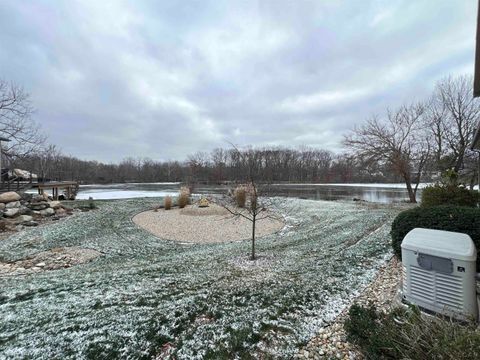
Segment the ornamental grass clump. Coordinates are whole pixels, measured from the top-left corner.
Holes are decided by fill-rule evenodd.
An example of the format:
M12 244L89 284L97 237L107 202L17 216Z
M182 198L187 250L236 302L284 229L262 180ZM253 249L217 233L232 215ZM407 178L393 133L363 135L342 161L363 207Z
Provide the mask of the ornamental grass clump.
M165 210L170 210L172 207L172 198L170 196L166 196L164 199L164 206Z
M187 204L188 206L189 200L189 193L184 191L182 191L183 187L180 191L178 198L178 204L179 208L184 208Z
M241 208L244 208L246 203L247 196L247 192L245 187L243 186L238 186L234 191L234 196L236 205Z

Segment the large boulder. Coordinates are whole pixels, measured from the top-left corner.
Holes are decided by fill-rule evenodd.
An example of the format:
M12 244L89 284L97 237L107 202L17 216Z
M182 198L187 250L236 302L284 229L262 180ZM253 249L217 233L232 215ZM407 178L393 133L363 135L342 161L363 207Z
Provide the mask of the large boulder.
M39 211L40 215L45 217L47 216L51 216L55 214L55 210L51 208L47 208Z
M18 208L10 208L5 210L4 215L6 217L14 217L18 215L19 215L20 209Z
M8 203L18 201L22 198L21 197L18 193L14 192L6 192L1 194L0 195L0 203Z
M6 205L7 204L1 203L0 204L0 211L5 209Z

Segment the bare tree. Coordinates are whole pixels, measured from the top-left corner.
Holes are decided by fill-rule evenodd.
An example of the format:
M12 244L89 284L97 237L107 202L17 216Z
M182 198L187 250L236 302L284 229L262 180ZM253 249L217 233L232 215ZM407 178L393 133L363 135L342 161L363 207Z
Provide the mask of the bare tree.
M0 79L0 134L11 141L6 143L3 148L3 152L7 158L11 159L15 157L23 157L36 151L45 141L45 137L41 134L37 125L31 118L33 110L29 99L29 95L20 87L13 83L9 83Z
M256 256L255 250L256 232L256 226L257 222L268 218L278 220L281 218L268 210L272 204L268 196L267 191L268 187L264 184L260 185L255 178L258 173L258 164L255 151L252 149L241 151L232 144L233 150L246 166L247 171L245 175L244 183L247 189L248 201L244 208L240 208L236 205L234 197L230 194L218 200L217 203L228 211L233 217L241 217L251 222L252 226L251 233L251 260L255 260Z
M408 106L403 106L395 111L388 111L386 119L382 120L375 116L367 120L366 124L353 130L353 133L345 137L344 144L355 152L355 155L365 161L389 164L394 171L403 178L406 185L410 201L415 203L418 186L426 163L429 157L431 146L426 132L427 126L424 117L425 109L423 104L413 104Z
M469 147L474 135L480 111L480 102L472 97L473 76L466 76L452 77L450 76L438 82L435 89L430 108L430 121L432 133L436 141L436 147L435 152L442 169L451 168L457 172L463 168L465 156L468 151Z

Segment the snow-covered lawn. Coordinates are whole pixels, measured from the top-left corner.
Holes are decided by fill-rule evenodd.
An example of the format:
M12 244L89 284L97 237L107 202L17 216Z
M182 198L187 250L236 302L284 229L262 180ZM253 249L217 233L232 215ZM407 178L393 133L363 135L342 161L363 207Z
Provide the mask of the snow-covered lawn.
M131 220L132 216L159 203L159 199L134 199L99 202L99 209L73 216L55 224L27 230L0 241L0 260L11 261L55 247L79 246L98 250L104 254L92 262L61 270L43 272L32 275L0 278L0 358L66 359L71 358L150 358L154 355L172 353L178 359L205 358L246 358L263 353L279 358L289 358L321 327L333 319L374 276L377 268L390 254L390 223L401 209L390 206L277 198L275 203L279 211L289 214L286 228L279 234L270 235L257 241L258 260L253 263L247 260L250 243L240 242L209 245L187 245L161 240L135 226Z

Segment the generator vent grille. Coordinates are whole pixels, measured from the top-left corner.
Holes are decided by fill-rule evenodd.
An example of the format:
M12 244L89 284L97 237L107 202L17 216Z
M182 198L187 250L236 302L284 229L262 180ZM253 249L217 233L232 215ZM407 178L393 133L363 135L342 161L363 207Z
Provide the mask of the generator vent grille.
M435 282L434 273L420 268L419 267L411 266L410 270L411 272L411 280L410 284L411 288L411 295L420 299L424 301L431 302L435 302L434 280Z
M462 293L462 278L456 276L438 273L436 275L436 289L437 301L443 305L450 307L457 310L461 310L463 306Z
M461 310L463 306L462 295L462 278L457 276L430 271L414 266L410 266L410 272L411 276L410 287L411 295L416 298L431 303L436 303L449 308L452 310Z

